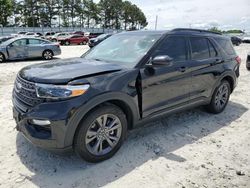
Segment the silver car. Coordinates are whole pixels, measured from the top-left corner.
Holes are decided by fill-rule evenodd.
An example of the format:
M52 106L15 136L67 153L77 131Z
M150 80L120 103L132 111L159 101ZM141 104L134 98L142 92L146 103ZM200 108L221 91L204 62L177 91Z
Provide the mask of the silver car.
M60 55L61 53L60 45L49 41L32 37L33 38L27 37L17 37L19 38L14 38L0 44L0 63L1 63L7 60L16 60L32 58L36 58L41 57L46 60L50 60L53 59L53 56Z

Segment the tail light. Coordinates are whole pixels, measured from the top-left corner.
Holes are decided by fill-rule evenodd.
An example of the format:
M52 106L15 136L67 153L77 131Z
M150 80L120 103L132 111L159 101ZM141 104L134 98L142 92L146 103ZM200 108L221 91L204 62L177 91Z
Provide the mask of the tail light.
M241 59L238 55L235 59L239 65L240 63L241 65Z

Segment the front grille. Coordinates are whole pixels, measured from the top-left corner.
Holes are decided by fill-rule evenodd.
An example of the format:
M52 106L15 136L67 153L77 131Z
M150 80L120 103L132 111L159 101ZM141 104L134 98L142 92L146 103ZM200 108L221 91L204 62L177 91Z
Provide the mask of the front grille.
M15 82L13 93L13 102L16 107L20 110L24 112L26 112L31 108L45 101L44 100L37 97L35 89L35 83L31 82L28 81L20 77L20 75L18 75Z

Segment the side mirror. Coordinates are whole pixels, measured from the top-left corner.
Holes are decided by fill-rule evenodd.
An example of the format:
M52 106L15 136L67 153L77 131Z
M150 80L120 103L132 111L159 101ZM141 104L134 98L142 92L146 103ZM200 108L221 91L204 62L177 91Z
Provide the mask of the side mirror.
M162 56L157 56L152 59L152 65L158 65L158 66L160 65L165 66L163 65L167 66L171 65L172 61L173 63L173 58L172 58L167 55L160 55Z
M14 45L10 44L6 47L9 48L14 47L12 46Z

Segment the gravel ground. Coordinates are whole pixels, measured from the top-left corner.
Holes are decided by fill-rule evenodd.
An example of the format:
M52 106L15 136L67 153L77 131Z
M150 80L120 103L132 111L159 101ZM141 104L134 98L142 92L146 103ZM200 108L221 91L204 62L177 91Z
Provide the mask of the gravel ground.
M207 113L201 108L186 111L163 118L148 124L143 128L137 129L130 132L127 140L117 154L111 159L98 164L90 164L83 161L73 154L63 155L58 155L36 148L25 140L22 135L15 130L15 123L12 117L12 111L11 94L15 77L18 71L24 66L41 62L41 60L10 62L0 65L0 183L0 187L67 187L138 187L250 187L250 91L249 80L250 74L245 67L246 55L250 50L250 45L245 44L235 48L242 58L241 75L238 86L233 94L226 110L221 115L212 115ZM62 55L57 58L78 57L88 48L83 46L62 47Z

